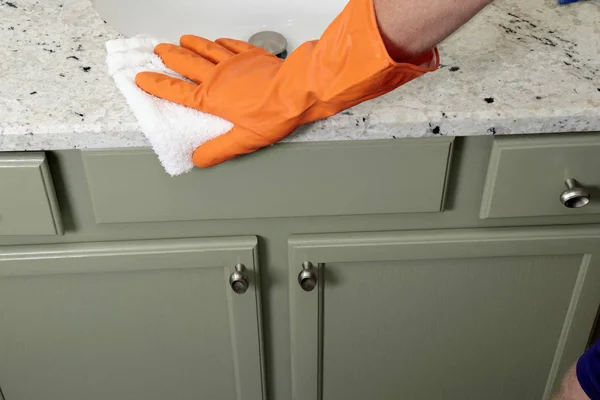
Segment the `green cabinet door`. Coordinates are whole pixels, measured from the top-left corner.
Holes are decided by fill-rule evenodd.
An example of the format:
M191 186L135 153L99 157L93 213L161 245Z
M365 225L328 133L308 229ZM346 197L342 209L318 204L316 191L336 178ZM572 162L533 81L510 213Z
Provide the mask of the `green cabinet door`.
M97 400L120 399L142 400L186 399L259 400L264 398L261 348L258 264L256 260L256 237L241 238L161 240L104 243L0 247L0 386L6 400ZM250 287L243 295L232 292L228 279L237 264L244 264Z
M296 236L290 240L290 288L293 400L396 400L401 399L486 400L534 400L547 398L565 370L585 348L600 301L600 227L567 227L562 228L462 230ZM298 283L298 274L307 261L315 267L319 281L314 291L304 291Z

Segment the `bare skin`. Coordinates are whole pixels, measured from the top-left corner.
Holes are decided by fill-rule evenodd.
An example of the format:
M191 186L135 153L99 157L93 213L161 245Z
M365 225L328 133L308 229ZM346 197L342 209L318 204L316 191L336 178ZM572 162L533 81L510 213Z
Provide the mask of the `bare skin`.
M558 393L553 396L551 400L590 400L581 387L578 381L576 374L576 369L575 365L569 369L564 378L562 382Z
M405 61L417 59L421 55L437 45L468 21L493 0L374 0L375 11L380 31L391 57L398 61Z

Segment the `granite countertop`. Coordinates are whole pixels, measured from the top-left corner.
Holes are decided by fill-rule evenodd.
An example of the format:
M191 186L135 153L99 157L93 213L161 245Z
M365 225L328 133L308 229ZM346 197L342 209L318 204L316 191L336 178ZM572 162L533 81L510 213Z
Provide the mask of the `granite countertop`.
M448 135L454 136L589 131L600 131L600 0L590 0L560 7L555 0L498 0L440 46L442 64L439 71L416 80L389 94L357 106L328 119L301 128L286 140L292 141L380 139ZM132 147L149 146L127 105L106 72L104 42L120 35L96 14L89 0L0 0L0 151L19 150Z

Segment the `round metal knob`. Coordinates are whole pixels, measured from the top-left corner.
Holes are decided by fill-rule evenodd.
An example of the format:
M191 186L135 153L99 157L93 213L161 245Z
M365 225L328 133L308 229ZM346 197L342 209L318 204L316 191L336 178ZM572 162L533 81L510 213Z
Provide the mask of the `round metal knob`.
M591 198L590 192L578 184L576 180L571 178L567 178L565 182L567 189L561 193L560 200L563 205L568 208L580 208L586 206L590 202Z
M229 283L233 291L238 294L244 294L248 290L249 286L249 281L248 277L244 274L245 266L242 264L236 264L235 267L235 271L231 274L229 279Z
M312 263L308 262L304 262L302 265L303 270L299 273L298 277L298 281L300 285L303 290L309 292L313 290L316 286L318 281L317 273L313 267Z

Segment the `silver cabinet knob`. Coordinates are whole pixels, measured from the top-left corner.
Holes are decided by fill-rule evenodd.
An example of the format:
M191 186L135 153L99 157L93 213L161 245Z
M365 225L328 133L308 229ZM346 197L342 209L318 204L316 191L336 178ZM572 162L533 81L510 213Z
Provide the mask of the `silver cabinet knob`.
M244 294L248 290L249 286L249 281L248 277L244 274L245 266L242 264L235 264L235 271L231 274L229 279L229 283L233 291L238 294Z
M583 187L574 179L568 178L565 182L567 189L561 193L560 200L563 205L568 208L580 208L586 206L590 202L591 198L590 192Z
M313 290L316 286L318 281L317 273L313 267L312 263L308 262L303 262L302 265L303 270L299 273L298 277L298 281L300 285L303 290L309 292Z

